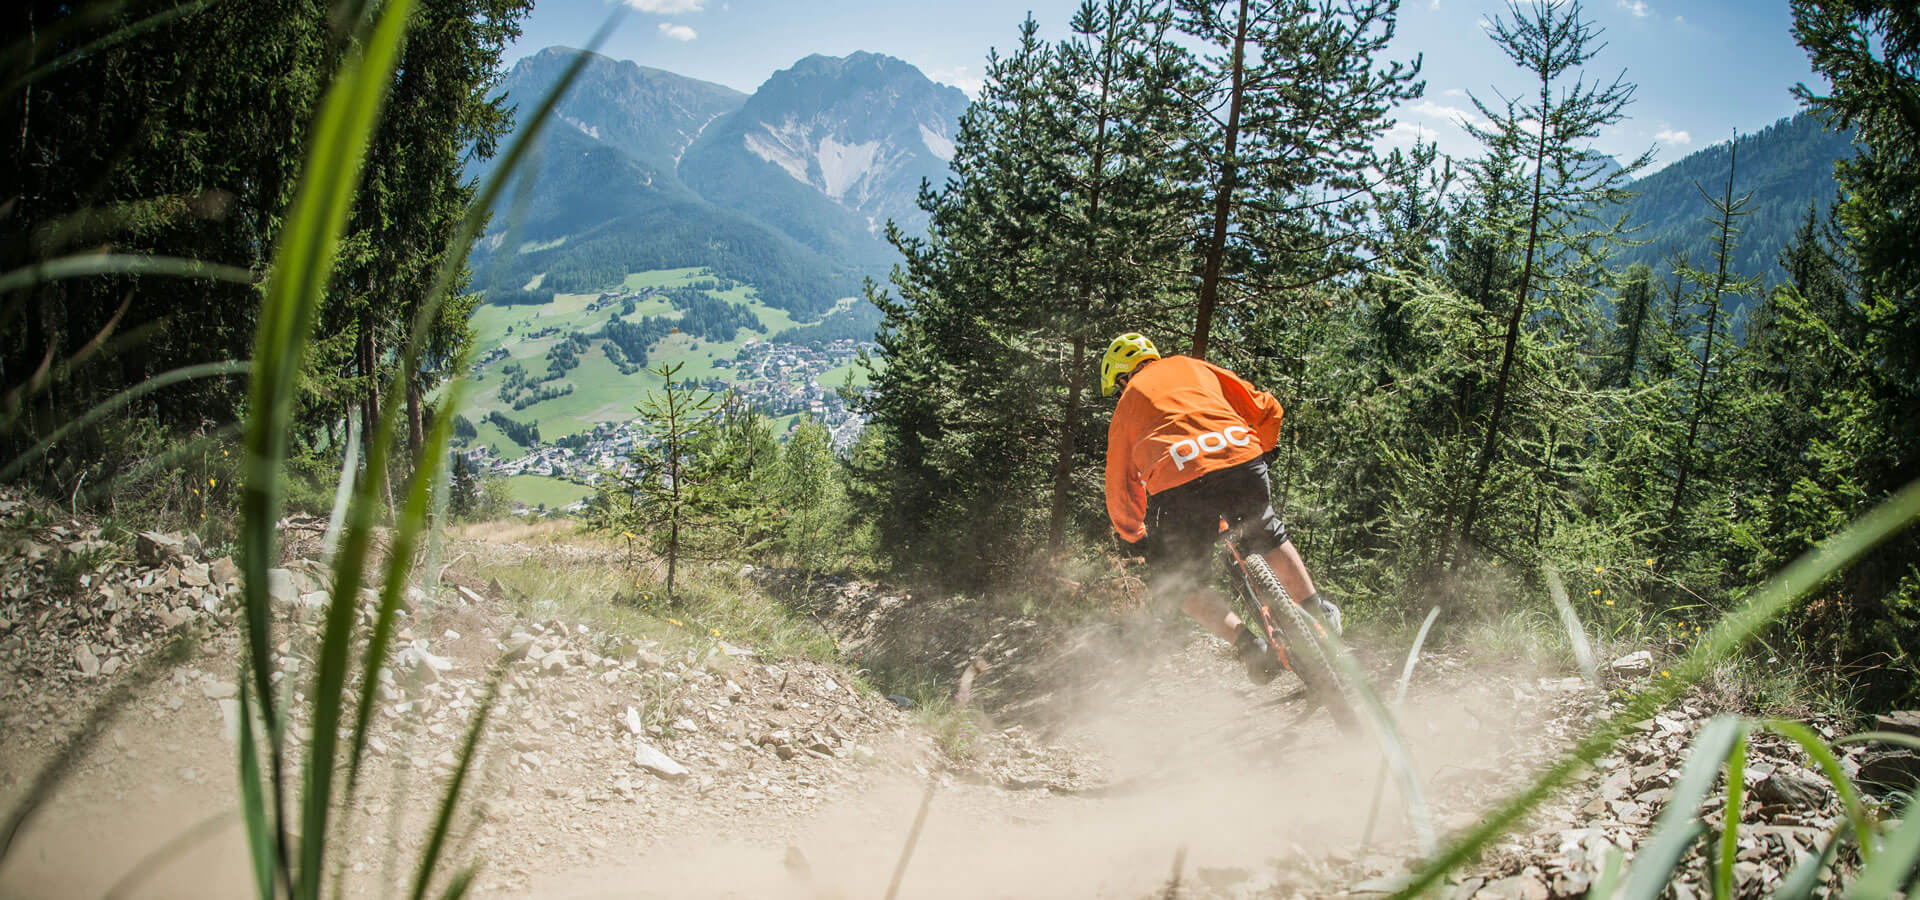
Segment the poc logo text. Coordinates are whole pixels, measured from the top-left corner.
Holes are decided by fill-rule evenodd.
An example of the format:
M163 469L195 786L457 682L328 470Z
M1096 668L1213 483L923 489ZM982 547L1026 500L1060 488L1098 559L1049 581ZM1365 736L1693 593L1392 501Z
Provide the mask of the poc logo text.
M1174 443L1169 450L1177 470L1184 470L1185 463L1196 459L1202 454L1222 451L1231 446L1245 446L1252 442L1252 434L1246 426L1234 425L1220 431L1204 433L1192 438L1184 438Z

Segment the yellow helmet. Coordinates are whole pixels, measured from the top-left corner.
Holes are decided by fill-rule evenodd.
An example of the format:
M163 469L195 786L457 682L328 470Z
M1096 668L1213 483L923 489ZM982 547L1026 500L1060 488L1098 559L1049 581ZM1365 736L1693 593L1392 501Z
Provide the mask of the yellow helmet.
M1102 396L1110 396L1114 393L1116 380L1121 375L1130 373L1147 360L1160 359L1161 355L1150 340L1136 332L1129 332L1118 337L1110 344L1103 358L1101 376Z

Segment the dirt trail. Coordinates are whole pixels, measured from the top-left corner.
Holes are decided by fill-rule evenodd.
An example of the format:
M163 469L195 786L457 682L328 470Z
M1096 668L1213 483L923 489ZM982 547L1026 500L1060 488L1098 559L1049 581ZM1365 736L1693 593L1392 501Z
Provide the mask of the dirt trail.
M403 874L489 664L513 657L453 856L483 861L475 897L882 897L930 782L930 810L901 897L1159 897L1177 873L1180 897L1310 897L1385 884L1416 855L1395 789L1387 786L1370 848L1360 846L1380 758L1375 748L1337 735L1326 715L1307 708L1292 678L1254 689L1219 640L1180 628L1142 646L1134 629L1052 630L845 583L811 611L840 631L849 666L760 658L753 649L717 640L671 649L559 620L524 621L492 590L456 589L407 622L370 745L374 768L345 843L349 895L386 896L397 852ZM0 898L98 897L163 843L233 807L231 666L237 650L228 567L169 552L114 568L61 599L44 599L47 554L10 546L0 617L0 804L10 807L56 744L114 681L98 660L138 664L168 632L199 628L197 654L144 684L0 868ZM1440 655L1424 660L1401 722L1439 829L1460 829L1580 731L1599 700L1576 679L1492 671ZM1702 709L1687 706L1662 719L1463 879L1460 898L1577 896L1606 842L1630 848L1643 834ZM930 655L956 674L970 657L987 663L964 734L940 738L912 714L857 686L850 668L903 653ZM235 823L225 820L192 849L166 857L127 897L244 897L245 852ZM305 679L319 581L295 562L278 661ZM580 548L517 545L457 547L454 557L582 557ZM1396 670L1403 648L1371 647L1381 683Z
M1058 738L1108 775L1083 791L1013 790L950 772L938 777L927 823L903 882L902 897L1146 897L1168 884L1176 854L1184 851L1185 896L1264 896L1273 891L1325 892L1329 873L1358 880L1390 870L1410 838L1389 791L1375 836L1376 859L1355 862L1379 756L1372 749L1335 734L1324 714L1313 715L1283 686L1254 690L1211 638L1194 637L1176 652L1150 664L1144 676L1075 712ZM682 836L619 865L558 873L534 880L530 895L569 898L703 896L744 897L872 897L884 894L927 779L894 778L777 831L744 841L724 830ZM1429 783L1466 784L1502 776L1488 760L1511 759L1509 744L1537 740L1548 701L1515 710L1510 693L1449 689L1421 694L1406 723L1419 734L1420 764Z

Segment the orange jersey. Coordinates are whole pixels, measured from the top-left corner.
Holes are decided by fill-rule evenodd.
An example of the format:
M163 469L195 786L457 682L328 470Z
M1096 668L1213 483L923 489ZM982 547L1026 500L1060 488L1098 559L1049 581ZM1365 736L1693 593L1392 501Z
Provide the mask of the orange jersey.
M1173 356L1143 364L1129 380L1111 420L1106 468L1106 500L1111 521L1122 538L1135 542L1146 535L1143 521L1147 496L1189 482L1207 473L1251 461L1276 445L1283 410L1279 402L1229 371L1199 359Z

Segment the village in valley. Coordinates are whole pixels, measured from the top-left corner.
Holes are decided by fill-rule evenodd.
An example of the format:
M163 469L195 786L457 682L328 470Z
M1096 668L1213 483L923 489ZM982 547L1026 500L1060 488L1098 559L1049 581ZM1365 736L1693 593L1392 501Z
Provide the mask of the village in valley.
M845 373L851 371L862 354L876 350L873 342L842 339L804 344L758 339L745 340L731 358L716 358L707 377L686 382L698 390L727 395L770 418L781 436L803 418L819 419L831 431L836 452L848 452L866 420L850 406ZM543 439L516 457L497 452L490 443L474 442L461 452L468 464L480 475L510 478L521 476L558 479L590 489L611 473L630 474L634 471L633 453L652 442L638 413L623 421L602 422L577 433ZM480 367L481 371L510 357L503 347L489 351ZM527 334L528 340L550 337L553 328ZM560 508L576 508L581 501L575 501ZM517 503L525 512L533 503ZM837 373L841 383L830 380Z

